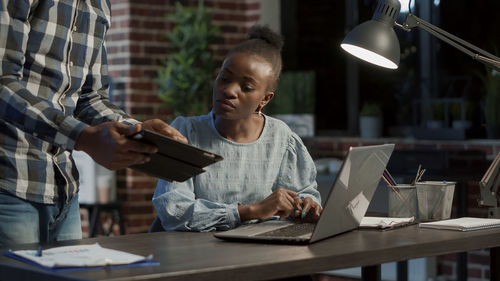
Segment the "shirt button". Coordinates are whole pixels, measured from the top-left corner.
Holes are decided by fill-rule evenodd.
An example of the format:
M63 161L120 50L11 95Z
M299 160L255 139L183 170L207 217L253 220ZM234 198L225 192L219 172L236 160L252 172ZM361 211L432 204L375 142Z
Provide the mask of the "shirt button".
M69 63L70 67L73 67L74 64L71 60Z
M77 31L77 26L75 26L77 25L73 26L72 31L75 32Z

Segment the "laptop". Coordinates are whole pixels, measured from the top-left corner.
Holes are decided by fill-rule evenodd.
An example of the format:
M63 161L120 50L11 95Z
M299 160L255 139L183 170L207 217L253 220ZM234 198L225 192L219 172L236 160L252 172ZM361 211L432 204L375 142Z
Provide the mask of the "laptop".
M322 214L316 223L306 223L294 222L288 219L277 219L256 223L243 225L228 231L214 233L215 237L230 241L244 241L295 244L308 244L346 232L358 228L366 212L376 190L384 170L394 149L394 144L384 144L371 146L351 147L333 184L323 208Z

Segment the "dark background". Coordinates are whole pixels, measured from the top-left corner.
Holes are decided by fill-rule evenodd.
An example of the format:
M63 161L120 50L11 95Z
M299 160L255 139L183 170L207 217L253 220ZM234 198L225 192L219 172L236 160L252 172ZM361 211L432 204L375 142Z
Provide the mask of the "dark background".
M346 94L346 60L355 60L340 49L340 44L346 34L345 15L345 1L318 0L312 1L282 0L282 31L285 38L285 45L283 50L284 70L314 70L316 74L316 130L318 135L347 129ZM396 29L401 47L401 60L399 70L386 70L359 61L360 106L367 101L380 103L384 112L384 129L393 126L414 126L411 116L412 102L419 97L422 83L419 72L419 30L415 28L410 33ZM438 5L433 5L433 16L431 23L495 55L500 55L500 1L496 0L441 0ZM435 93L435 97L451 97L462 96L474 105L473 127L479 128L484 121L481 110L481 100L484 90L478 75L486 72L485 66L452 47L436 39L432 39L436 58L433 64L437 70L435 74L438 89L430 89ZM376 4L376 0L348 0L358 2L360 23L371 19ZM457 83L452 89L449 80L458 78L469 82ZM417 0L412 11L418 17L419 3L425 0ZM471 137L483 137L484 132L476 129ZM402 24L405 19L401 14L398 22Z

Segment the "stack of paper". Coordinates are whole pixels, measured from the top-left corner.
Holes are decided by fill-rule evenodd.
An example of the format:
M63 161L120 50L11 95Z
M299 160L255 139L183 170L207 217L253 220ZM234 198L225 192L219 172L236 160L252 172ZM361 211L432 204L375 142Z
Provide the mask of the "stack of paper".
M431 222L421 223L419 225L420 227L425 228L446 229L450 230L467 231L483 229L496 227L500 227L500 219L484 218L462 217L462 218L443 220Z
M410 224L414 221L414 217L399 218L393 217L364 217L361 221L360 228L369 228L386 229L399 227L404 226Z

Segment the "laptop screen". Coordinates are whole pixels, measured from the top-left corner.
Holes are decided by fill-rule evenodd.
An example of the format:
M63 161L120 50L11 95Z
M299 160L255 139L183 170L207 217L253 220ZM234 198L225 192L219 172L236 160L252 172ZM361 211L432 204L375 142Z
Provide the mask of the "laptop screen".
M324 206L323 211L314 231L311 241L315 241L337 234L357 228L365 214L394 148L394 144L356 147L351 147L334 182Z

